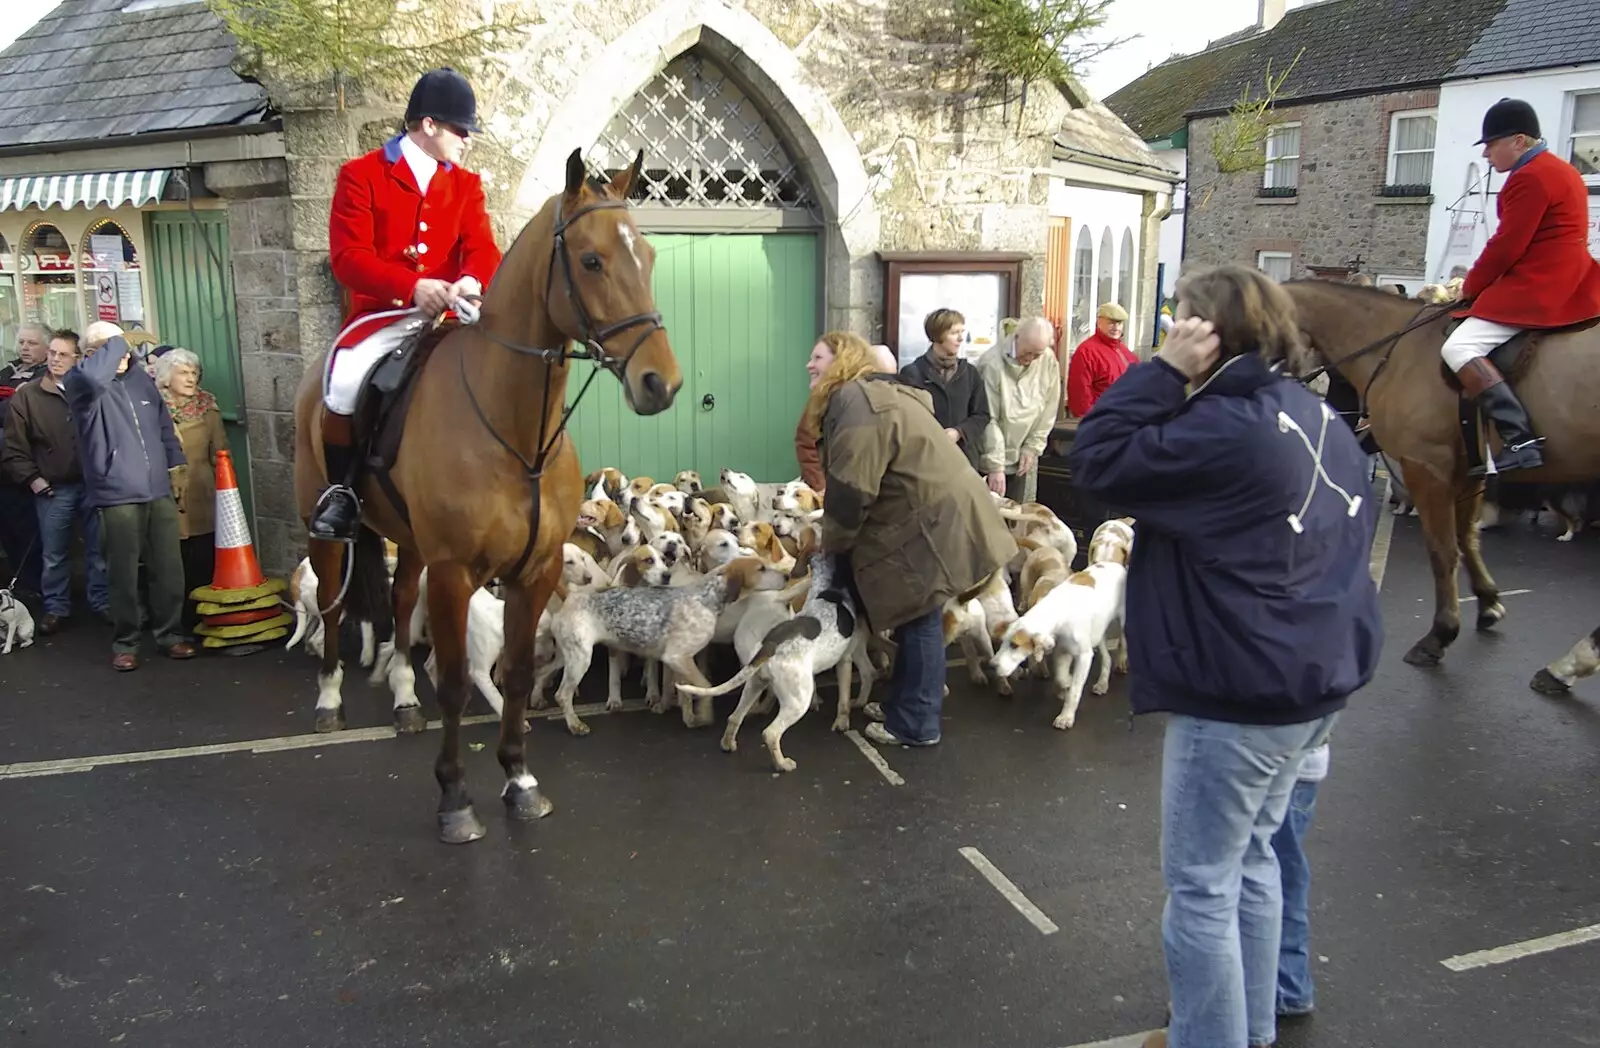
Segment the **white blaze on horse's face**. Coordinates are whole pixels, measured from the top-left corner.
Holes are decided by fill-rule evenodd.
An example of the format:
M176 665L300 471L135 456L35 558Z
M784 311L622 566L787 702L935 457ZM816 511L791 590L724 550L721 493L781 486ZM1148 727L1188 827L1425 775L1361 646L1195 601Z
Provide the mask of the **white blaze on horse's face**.
M618 222L618 229L619 235L626 246L636 266L643 268L636 247L637 238L631 226L626 222Z

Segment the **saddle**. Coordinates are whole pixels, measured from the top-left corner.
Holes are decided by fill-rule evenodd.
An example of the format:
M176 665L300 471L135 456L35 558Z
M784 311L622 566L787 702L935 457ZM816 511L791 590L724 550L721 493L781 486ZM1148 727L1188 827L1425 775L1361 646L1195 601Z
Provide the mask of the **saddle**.
M1584 331L1600 325L1600 318L1593 318L1575 324L1545 329L1527 329L1519 332L1490 352L1486 358L1513 387L1526 375L1536 356L1535 351L1545 338L1551 335ZM1459 422L1467 453L1469 469L1478 469L1484 466L1484 447L1482 416L1477 404L1466 397L1454 372L1442 360L1440 365L1445 384L1458 395ZM1454 318L1446 325L1445 332L1447 338L1466 318Z
M461 324L451 313L443 320L410 336L370 370L363 384L354 416L354 428L360 436L359 461L374 479L409 527L409 513L390 475L398 455L408 408L418 378L440 341Z

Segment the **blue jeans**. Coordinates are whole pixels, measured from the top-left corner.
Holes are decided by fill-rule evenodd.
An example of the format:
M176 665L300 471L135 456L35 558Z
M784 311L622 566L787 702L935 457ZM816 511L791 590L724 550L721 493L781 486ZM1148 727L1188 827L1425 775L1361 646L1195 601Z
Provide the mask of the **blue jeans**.
M1172 715L1165 733L1162 791L1162 866L1168 895L1163 916L1163 937L1172 1000L1169 1048L1236 1048L1271 1044L1276 1038L1276 989L1283 905L1278 866L1270 841L1284 819L1302 756L1327 738L1337 715L1302 724L1275 727L1246 725Z
M86 560L88 601L93 610L105 611L109 605L105 563L102 555L98 514L88 507L84 484L54 485L52 497L34 496L43 557L42 588L46 613L60 617L67 617L71 611L70 572L69 554L74 521L82 528Z
M1280 866L1283 900L1282 934L1278 968L1276 1009L1279 1015L1307 1014L1314 1008L1314 989L1310 966L1309 895L1311 875L1303 844L1313 819L1319 782L1300 780L1294 785L1286 818L1270 843Z
M892 699L883 705L886 729L900 740L922 742L940 739L941 733L940 718L946 674L946 652L943 635L943 608L936 609L898 627L893 636L897 649L890 685Z

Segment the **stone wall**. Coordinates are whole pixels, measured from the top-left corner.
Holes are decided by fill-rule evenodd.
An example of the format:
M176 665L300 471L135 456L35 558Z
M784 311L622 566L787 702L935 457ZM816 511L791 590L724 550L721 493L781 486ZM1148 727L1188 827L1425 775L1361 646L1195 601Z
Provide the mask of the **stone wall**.
M1359 256L1363 273L1424 274L1427 225L1431 196L1392 198L1379 195L1387 175L1388 136L1393 112L1436 106L1439 92L1433 90L1387 93L1276 109L1275 120L1301 122L1301 164L1297 195L1289 198L1259 198L1262 176L1260 171L1219 176L1210 146L1225 117L1192 120L1189 126L1189 208L1186 214L1184 268L1235 262L1254 265L1258 251L1289 251L1295 277L1309 276L1309 266L1340 266Z

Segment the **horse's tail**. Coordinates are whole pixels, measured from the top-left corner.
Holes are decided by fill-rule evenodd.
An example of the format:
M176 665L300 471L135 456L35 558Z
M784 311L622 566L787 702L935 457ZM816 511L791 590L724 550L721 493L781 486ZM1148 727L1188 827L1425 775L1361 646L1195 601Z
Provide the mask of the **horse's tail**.
M382 638L393 636L393 614L389 577L385 561L385 550L381 536L366 526L361 526L350 555L355 558L346 601L347 618L373 623L375 634Z

